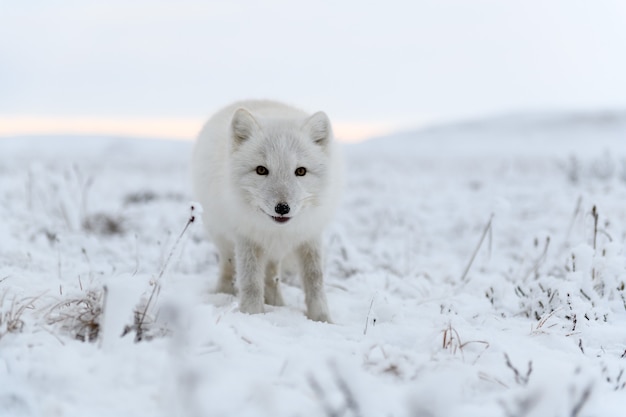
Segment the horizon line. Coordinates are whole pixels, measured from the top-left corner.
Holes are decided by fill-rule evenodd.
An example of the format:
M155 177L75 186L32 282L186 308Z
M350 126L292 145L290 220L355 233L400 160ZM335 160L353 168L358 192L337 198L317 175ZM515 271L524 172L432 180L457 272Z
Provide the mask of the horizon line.
M152 138L182 140L195 140L207 119L203 117L111 117L89 116L20 116L0 115L0 137L39 136L52 135L56 136L67 135L107 136L137 138ZM402 130L402 125L385 122L336 121L332 123L334 134L338 141L345 142L359 142L374 137L381 136ZM415 127L420 127L417 122Z

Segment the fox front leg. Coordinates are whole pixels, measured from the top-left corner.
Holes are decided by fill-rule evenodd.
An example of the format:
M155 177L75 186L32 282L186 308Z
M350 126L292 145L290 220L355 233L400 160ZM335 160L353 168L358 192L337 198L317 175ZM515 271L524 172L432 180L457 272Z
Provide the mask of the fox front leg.
M266 304L276 306L284 306L284 303L280 288L280 263L273 261L268 261L266 266L264 299Z
M315 321L331 322L327 304L326 296L324 291L322 259L321 252L321 244L318 240L303 243L298 249L297 254L299 259L300 273L302 279L308 318Z
M254 242L242 238L237 240L235 249L237 282L239 287L240 311L244 313L253 314L264 312L264 277L265 273L264 260L264 254L262 248Z
M215 292L235 295L235 267L234 250L233 245L224 239L215 239L215 242L219 252L219 274L218 283Z

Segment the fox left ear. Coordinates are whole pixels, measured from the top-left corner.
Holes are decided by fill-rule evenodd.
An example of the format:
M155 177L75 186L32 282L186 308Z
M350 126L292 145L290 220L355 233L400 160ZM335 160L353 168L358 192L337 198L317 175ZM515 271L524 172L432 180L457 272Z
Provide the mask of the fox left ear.
M249 111L244 108L238 108L232 116L231 125L232 136L236 146L238 146L257 133L260 129L253 115Z
M323 147L325 147L331 139L332 135L332 129L330 121L328 117L324 112L321 111L314 114L307 119L303 127L306 132L308 132L312 140L317 144Z

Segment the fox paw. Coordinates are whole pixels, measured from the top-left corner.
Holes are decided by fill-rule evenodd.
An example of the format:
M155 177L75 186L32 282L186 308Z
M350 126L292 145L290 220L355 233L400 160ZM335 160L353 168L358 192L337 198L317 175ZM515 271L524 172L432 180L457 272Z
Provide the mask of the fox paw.
M252 300L241 300L239 308L242 313L251 314L257 314L264 313L264 309L262 301Z
M326 305L321 305L314 307L308 307L306 315L310 320L321 322L332 323L328 309Z

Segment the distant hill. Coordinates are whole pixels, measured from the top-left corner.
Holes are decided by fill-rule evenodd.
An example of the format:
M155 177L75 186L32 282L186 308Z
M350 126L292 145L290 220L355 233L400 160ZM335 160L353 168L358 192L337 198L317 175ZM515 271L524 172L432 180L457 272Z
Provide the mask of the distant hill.
M393 145L416 147L421 151L442 151L467 153L472 151L481 152L507 152L540 153L545 154L608 149L626 155L626 111L606 112L514 114L448 124L438 125L412 131L400 132L368 141L373 146L389 146Z

